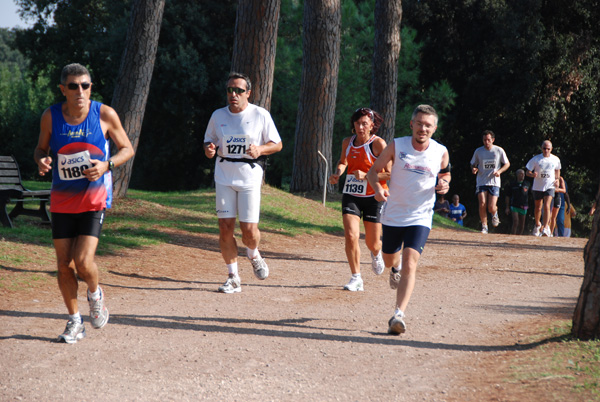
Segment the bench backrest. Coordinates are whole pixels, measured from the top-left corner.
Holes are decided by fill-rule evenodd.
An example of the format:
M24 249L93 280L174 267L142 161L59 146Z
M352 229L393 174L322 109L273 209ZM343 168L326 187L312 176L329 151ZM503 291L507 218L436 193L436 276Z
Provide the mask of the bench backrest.
M7 189L14 189L22 191L25 190L21 182L21 177L19 168L15 158L12 156L0 156L0 190Z

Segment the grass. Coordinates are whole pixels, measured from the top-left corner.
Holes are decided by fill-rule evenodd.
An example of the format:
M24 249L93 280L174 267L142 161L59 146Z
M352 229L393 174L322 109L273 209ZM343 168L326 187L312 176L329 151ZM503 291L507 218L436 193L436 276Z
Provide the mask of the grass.
M544 400L561 400L600 401L600 340L582 341L571 337L571 321L560 321L544 333L533 338L532 343L540 343L537 347L519 353L511 365L511 377L512 381L530 388L531 393L541 395L550 391L553 398ZM547 387L549 382L553 383L551 387Z

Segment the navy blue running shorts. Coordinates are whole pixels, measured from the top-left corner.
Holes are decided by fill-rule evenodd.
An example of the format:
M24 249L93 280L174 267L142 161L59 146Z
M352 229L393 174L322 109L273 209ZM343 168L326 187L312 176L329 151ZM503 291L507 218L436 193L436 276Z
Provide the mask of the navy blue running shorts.
M423 226L414 226L402 227L388 226L383 223L382 228L383 235L382 238L382 252L388 254L394 254L402 249L402 245L404 244L404 248L411 248L417 251L421 254L423 251L430 232L430 228Z

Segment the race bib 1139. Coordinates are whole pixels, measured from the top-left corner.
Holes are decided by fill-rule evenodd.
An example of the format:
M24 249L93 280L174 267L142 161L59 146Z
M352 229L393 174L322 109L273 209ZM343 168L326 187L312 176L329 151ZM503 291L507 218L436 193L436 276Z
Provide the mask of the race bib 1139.
M353 195L366 195L367 189L367 180L359 180L353 175L348 174L346 177L345 183L343 189L343 193Z

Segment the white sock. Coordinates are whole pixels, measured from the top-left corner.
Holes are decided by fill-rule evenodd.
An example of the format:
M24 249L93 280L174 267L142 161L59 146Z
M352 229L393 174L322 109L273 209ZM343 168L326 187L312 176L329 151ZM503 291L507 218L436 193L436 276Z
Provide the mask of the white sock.
M69 315L69 320L71 320L77 322L82 323L82 319L80 313L78 312L72 315Z
M231 264L227 264L228 273L233 275L237 275L238 273L238 266L237 262L235 262Z
M88 288L88 296L90 299L95 301L100 299L101 295L100 291L100 287L99 286L95 292L91 293Z
M404 317L404 312L398 308L396 308L395 313L395 315L402 317Z
M361 278L361 273L355 273L357 274L352 274L352 277L355 278Z
M259 254L258 248L253 249L247 248L247 255L249 259L255 259L259 257L260 257L260 252Z

